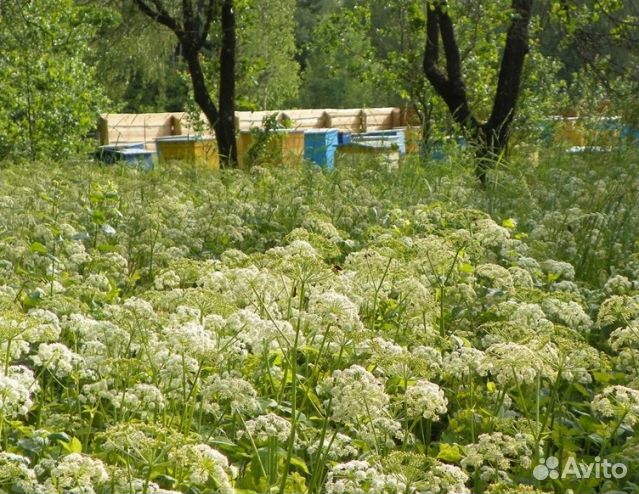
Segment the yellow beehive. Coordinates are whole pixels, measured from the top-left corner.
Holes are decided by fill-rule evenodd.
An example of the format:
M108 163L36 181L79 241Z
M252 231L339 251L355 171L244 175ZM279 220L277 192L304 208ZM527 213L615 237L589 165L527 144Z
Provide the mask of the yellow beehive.
M566 118L559 121L555 124L555 128L554 141L562 145L584 146L586 142L584 135L583 129L576 118L570 117L571 118Z
M196 136L171 136L156 139L156 144L160 163L161 162L172 160L186 161L195 164L204 166L213 169L219 169L220 165L216 142L213 138Z
M286 166L295 166L301 163L304 153L304 132L296 130L278 130L272 135L268 136L268 140L265 149L265 163L269 164L282 164ZM237 141L238 153L238 161L240 168L244 168L248 167L249 150L256 144L256 137L249 132L244 131L239 134Z
M372 156L386 163L389 169L395 168L399 165L400 155L399 150L393 147L381 147L365 145L357 143L351 143L349 144L341 145L337 147L337 162L339 163L349 159L356 159L363 156Z
M421 143L422 137L422 131L421 127L413 126L408 126L405 128L406 148L406 154L416 154L420 152Z

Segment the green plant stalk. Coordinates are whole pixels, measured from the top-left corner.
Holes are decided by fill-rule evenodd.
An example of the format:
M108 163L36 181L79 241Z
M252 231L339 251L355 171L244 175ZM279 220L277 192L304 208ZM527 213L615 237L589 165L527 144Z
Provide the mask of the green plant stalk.
M387 275L392 261L392 257L389 257L388 261L381 279L379 285L375 286L375 289L373 303L372 313L370 316L369 323L373 329L375 328L377 308L379 293Z
M296 324L294 344L292 348L291 369L292 374L291 379L291 418L292 422L291 431L288 443L286 460L285 461L279 493L284 494L286 486L286 482L292 458L297 428L298 419L297 402L297 352L301 327L301 315L303 307L305 292L305 284L303 281L300 286L299 301L299 314Z
M265 479L268 479L267 471L263 463L261 458L257 447L251 434L247 427L246 423L241 415L237 413L233 414L238 417L242 423L245 432L249 439L255 455L258 461L260 468Z
M327 431L331 408L332 400L333 396L330 396L327 404L326 415L323 422L320 437L318 450L316 454L316 458L313 464L315 467L311 476L309 487L309 492L313 493L315 486L323 472L325 459L328 454L333 441L338 431L334 432L324 455L322 455L322 450Z

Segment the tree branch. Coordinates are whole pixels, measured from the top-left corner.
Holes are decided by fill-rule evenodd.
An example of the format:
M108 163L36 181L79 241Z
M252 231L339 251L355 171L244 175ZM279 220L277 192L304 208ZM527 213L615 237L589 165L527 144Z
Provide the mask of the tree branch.
M152 7L144 0L134 0L135 3L142 13L143 12L147 16L170 29L180 38L184 33L183 29L175 18L171 17L167 10L165 9L160 0L151 0L156 9Z
M501 62L498 83L491 115L487 123L487 127L497 134L499 141L506 139L505 133L514 117L514 113L520 89L525 57L529 50L528 42L529 36L529 24L531 17L533 0L512 0L512 7L513 11L511 23L507 33L505 48Z
M437 12L428 5L426 24L426 43L423 64L424 73L429 81L440 95L447 91L448 84L448 80L441 70L437 67L437 63L439 55L439 18Z
M201 5L200 9L204 14L204 20L202 24L201 30L199 34L199 42L202 47L206 43L210 28L216 12L217 6L216 0L209 0L207 6ZM201 2L203 4L206 2Z
M424 60L424 71L428 80L447 105L451 114L456 122L467 128L475 129L480 125L472 114L469 107L467 95L461 72L461 63L460 52L456 40L452 21L444 8L445 1L437 1L433 6L428 8L427 15L427 36ZM447 77L436 65L439 55L438 36L441 34L446 62Z
M447 70L448 78L450 82L461 80L462 76L461 71L461 59L458 45L455 36L453 24L449 15L440 8L439 8L437 13L439 20L439 26L442 38Z
M192 0L182 0L182 14L184 26L184 31L188 38L195 41L199 34L198 29L198 22L193 9L193 5Z

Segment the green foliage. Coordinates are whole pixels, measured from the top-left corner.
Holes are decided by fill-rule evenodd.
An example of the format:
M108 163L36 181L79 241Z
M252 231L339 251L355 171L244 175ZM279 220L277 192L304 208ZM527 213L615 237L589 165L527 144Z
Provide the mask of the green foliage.
M394 101L413 105L423 112L427 111L428 103L428 88L421 68L425 38L425 16L422 2L418 0L407 1L403 0L382 1L378 0L371 2L361 2L362 5L370 4L371 19L374 35L371 40L380 63L380 70L366 74L388 94L393 96Z
M296 51L295 38L295 0L250 0L242 3L238 10L238 65L237 96L241 109L263 110L282 108L293 105L297 98L300 84L299 75L299 65L295 58Z
M383 98L367 75L379 68L379 63L375 56L372 44L368 34L371 28L369 11L363 8L354 9L343 7L321 18L313 33L308 52L301 91L301 105L310 108L352 108L383 105Z
M3 47L0 53L0 157L61 158L72 156L84 150L85 136L94 128L98 112L106 104L97 82L96 70L85 62L89 52L88 41L95 32L96 26L105 21L100 12L76 5L72 0L35 0L27 2L6 2L1 5L0 43Z
M550 149L534 164L525 149L495 173L499 181L480 194L471 173L457 162L423 165L409 157L395 170L367 158L339 163L331 173L315 167L257 167L246 173L233 170L192 172L176 163L145 173L126 167L97 167L94 163L26 164L4 167L0 188L0 275L0 386L0 489L4 492L183 492L271 492L275 493L412 492L543 493L632 491L637 482L638 369L639 271L637 204L631 200L639 188L636 150L622 149L618 154L578 155ZM590 463L597 457L628 465L624 479L533 479L533 468L548 455Z
M97 68L102 86L117 111L137 113L171 111L183 111L190 82L180 77L179 72L183 67L178 55L178 48L173 33L167 28L157 23L150 22L134 5L132 1L126 1L104 5L100 0L93 0L97 8L111 16L113 20L110 24L103 26L92 41L92 62Z
M246 160L249 167L262 164L275 163L281 160L281 146L277 146L281 137L277 131L285 128L277 120L278 114L274 113L263 118L262 127L255 127L251 129L250 133L252 141L250 147L247 152Z
M639 90L639 74L636 69L639 59L635 48L639 42L639 3L616 0L583 0L585 1L551 2L551 20L545 28L544 50L564 60L567 68L565 76L569 83L569 94L575 112L593 116L592 106L600 114L620 116L625 122L636 125L639 121L639 106L635 96Z

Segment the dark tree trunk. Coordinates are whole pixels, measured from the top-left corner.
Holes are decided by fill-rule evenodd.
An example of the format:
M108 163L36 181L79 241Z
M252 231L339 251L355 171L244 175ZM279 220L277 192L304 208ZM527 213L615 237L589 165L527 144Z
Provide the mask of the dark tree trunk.
M221 19L222 33L222 44L220 52L220 81L219 104L219 118L216 122L215 128L220 156L226 164L232 165L237 163L237 150L235 136L235 75L236 53L236 24L233 0L224 0Z
M441 0L428 7L426 27L427 34L423 65L425 75L435 90L445 102L454 120L469 131L476 147L476 173L481 182L485 186L487 169L503 151L507 145L511 124L513 120L521 86L521 80L525 57L528 52L529 26L532 13L533 0L512 0L512 20L507 33L506 43L500 66L499 78L490 117L486 122L480 123L471 111L461 70L461 60L459 48L455 38L454 25L448 13L445 0ZM438 66L440 35L443 44L446 67L445 75Z
M217 0L201 0L194 4L193 0L182 0L182 15L180 19L171 15L162 0L134 0L139 9L149 17L157 22L166 26L174 32L183 47L183 55L187 63L192 82L194 99L205 115L215 133L222 166L234 166L237 162L237 154L234 125L235 121L235 63L236 37L235 14L233 8L233 0L224 0L221 10L222 41L220 49L220 87L218 107L211 97L200 61L200 54L204 46L208 44L207 39L214 18L220 9Z
M199 58L200 52L187 45L183 45L183 56L187 63L193 87L193 93L195 101L198 105L205 115L211 126L215 128L220 116L216 105L210 95ZM216 130L216 136L219 145L219 138Z

